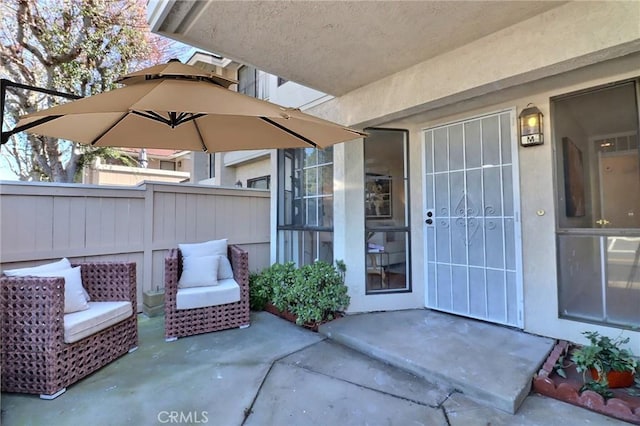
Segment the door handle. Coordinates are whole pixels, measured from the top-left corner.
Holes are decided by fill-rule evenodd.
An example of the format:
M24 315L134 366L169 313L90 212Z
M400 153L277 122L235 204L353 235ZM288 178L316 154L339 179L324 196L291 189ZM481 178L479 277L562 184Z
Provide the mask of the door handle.
M610 224L610 221L609 221L605 219L600 219L595 222L600 225L605 225Z
M426 214L427 218L425 221L426 224L428 225L432 225L433 223L433 217L434 215L433 210L428 210Z

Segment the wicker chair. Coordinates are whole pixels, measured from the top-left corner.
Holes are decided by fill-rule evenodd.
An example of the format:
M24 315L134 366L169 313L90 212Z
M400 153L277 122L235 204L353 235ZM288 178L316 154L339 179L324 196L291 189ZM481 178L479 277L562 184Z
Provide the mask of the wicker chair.
M136 267L134 262L104 262L100 263L80 263L83 285L93 301L131 301L134 314L130 317L108 328L69 344L64 342L64 278L14 277L0 276L1 356L1 391L34 394L39 394L44 399L52 399L63 393L67 387L126 353L136 349L138 340L136 309Z
M176 306L176 299L179 278L182 272L182 258L179 248L170 249L165 259L165 340L171 341L181 337L239 327L243 328L250 325L249 285L248 253L235 245L228 245L228 256L232 267L234 278L240 287L240 301L221 305L199 308L178 310Z

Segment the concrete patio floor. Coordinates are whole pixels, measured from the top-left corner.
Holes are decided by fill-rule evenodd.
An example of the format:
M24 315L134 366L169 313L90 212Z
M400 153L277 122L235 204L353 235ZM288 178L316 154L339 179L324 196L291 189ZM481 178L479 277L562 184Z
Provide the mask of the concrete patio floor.
M484 425L621 425L626 423L539 395L528 394L515 414L491 406L491 395L498 393L478 375L463 373L452 367L463 362L469 371L477 367L472 361L476 357L486 372L502 371L506 388L514 389L508 379L536 367L537 357L525 351L505 352L505 338L526 346L532 341L541 351L548 340L504 328L423 310L348 316L323 327L320 333L310 332L265 312L252 313L252 327L188 337L168 344L163 339L163 317L139 317L140 342L138 350L123 357L68 388L64 394L52 401L40 400L38 396L2 393L2 425L148 425L181 424L242 425ZM485 343L469 351L468 342L478 345L468 334L466 338L450 338L465 332L473 334L482 333ZM447 345L441 343L437 335L447 337L447 330L425 332L424 325L450 327ZM445 367L439 376L424 365L436 362ZM466 384L475 380L488 394L478 393ZM339 340L359 350L345 347Z

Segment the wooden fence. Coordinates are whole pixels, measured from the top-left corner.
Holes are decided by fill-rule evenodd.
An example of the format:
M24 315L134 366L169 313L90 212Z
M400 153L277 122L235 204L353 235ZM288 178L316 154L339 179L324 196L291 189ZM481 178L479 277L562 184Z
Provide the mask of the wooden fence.
M164 287L164 257L167 250L183 242L199 242L213 239L228 238L230 244L238 244L249 252L249 262L251 271L258 271L269 265L270 223L270 195L268 191L167 183L144 183L136 187L112 187L63 184L12 182L0 183L0 269L33 266L66 257L72 261L95 260L128 260L137 262L138 304L141 309L143 291L160 290Z

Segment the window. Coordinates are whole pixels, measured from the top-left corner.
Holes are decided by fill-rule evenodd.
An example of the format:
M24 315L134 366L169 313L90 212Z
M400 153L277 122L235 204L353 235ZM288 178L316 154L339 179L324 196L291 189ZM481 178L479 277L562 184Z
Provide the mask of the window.
M209 153L209 178L213 178L216 176L215 167L215 153L211 153L210 155Z
M271 176L268 175L264 176L252 179L247 179L247 188L268 189L270 189L270 177Z
M640 326L638 311L640 304L640 183L638 137L638 118L637 81L628 81L552 99L553 111L555 154L558 229L557 234L559 313L561 317L625 328Z
M175 171L176 169L176 163L172 161L170 161L160 160L159 167L162 170L166 170Z
M248 96L257 97L257 71L254 67L246 66L242 66L238 71L238 92L248 95Z
M366 129L369 135L364 142L364 152L365 170L364 181L365 191L363 199L365 206L365 241L363 245L366 263L366 294L386 292L410 291L409 228L407 154L407 132L403 130L385 129Z
M299 265L309 264L317 259L333 263L333 165L332 148L322 150L308 149L287 149L279 151L278 182L278 261L293 261Z

